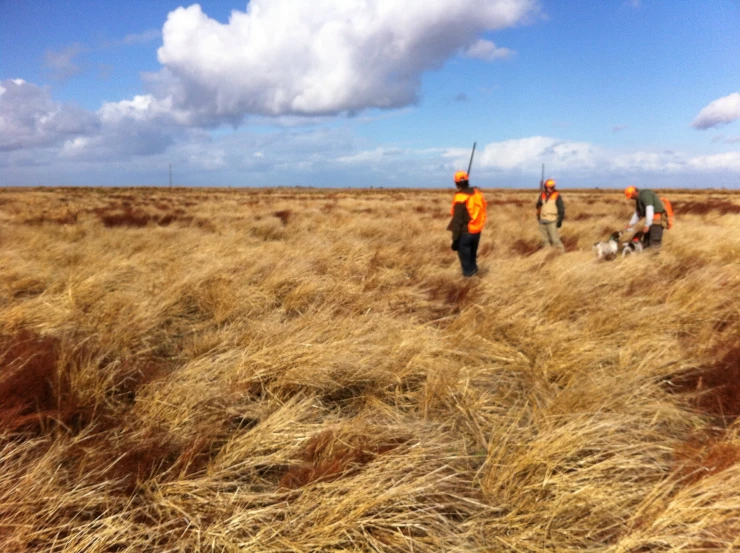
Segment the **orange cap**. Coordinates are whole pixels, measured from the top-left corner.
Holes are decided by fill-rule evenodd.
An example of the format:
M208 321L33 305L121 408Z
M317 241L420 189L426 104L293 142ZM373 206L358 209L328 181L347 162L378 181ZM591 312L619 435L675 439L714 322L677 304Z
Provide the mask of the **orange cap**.
M635 186L629 185L631 186L626 187L624 191L625 195L627 199L632 199L632 197L636 192L637 190Z
M464 171L457 171L454 175L454 182L457 183L468 180L468 173Z
M554 188L556 184L555 180L553 179L548 179L544 182L544 186L550 188Z

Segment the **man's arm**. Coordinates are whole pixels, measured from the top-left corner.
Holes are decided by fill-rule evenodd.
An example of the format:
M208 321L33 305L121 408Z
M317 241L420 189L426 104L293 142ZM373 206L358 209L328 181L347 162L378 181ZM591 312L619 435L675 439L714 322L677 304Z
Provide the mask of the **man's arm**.
M635 224L639 221L640 217L638 212L636 211L635 211L628 225L628 230L632 230Z
M556 201L556 205L558 214L557 225L556 223L557 228L560 228L565 215L564 203L562 198L559 194Z
M469 217L465 203L456 203L454 207L452 220L448 226L448 230L452 231L452 238L453 242L459 239L463 228L469 221Z
M652 205L647 205L646 207L645 226L644 224L645 229L649 229L649 228L652 224L654 217L654 206Z

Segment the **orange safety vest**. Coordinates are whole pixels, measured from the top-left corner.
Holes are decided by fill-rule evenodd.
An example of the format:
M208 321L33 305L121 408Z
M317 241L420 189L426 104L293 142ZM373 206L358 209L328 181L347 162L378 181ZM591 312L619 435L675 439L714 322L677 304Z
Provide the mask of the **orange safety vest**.
M474 189L474 193L472 195L461 192L457 192L454 197L451 209L451 215L454 215L455 205L459 203L465 203L469 215L468 232L472 234L477 234L481 232L486 220L486 209L487 203L483 196L478 189Z
M541 194L541 205L538 209L538 218L546 222L555 222L558 218L556 203L559 195L559 191L553 191L548 198L547 193L543 191Z

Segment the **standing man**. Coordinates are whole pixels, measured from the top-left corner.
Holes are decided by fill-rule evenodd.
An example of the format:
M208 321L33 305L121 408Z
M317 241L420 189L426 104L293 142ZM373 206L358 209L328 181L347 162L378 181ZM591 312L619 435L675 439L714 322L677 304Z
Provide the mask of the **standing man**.
M544 183L544 189L541 193L537 203L536 207L540 233L542 238L541 247L553 246L564 252L564 247L559 235L558 229L562 226L562 222L565 214L564 204L559 192L555 190L556 183L554 179L547 179Z
M452 250L457 252L460 260L463 276L471 277L478 272L477 259L477 253L481 232L486 220L486 201L478 189L470 187L466 171L457 171L454 176L457 191L453 199L451 214L452 218L447 228L452 232Z
M658 249L661 247L663 234L663 220L666 216L666 209L659 197L652 190L646 189L639 190L634 186L628 186L625 190L625 195L628 200L635 200L635 210L626 230L630 232L634 231L635 225L643 218L645 219L642 231L642 242L644 248L653 248Z

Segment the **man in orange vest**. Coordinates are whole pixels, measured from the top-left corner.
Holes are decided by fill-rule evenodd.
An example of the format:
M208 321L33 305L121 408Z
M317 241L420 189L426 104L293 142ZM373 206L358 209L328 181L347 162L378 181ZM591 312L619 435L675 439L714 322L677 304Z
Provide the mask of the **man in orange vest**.
M486 201L479 190L469 186L468 175L465 171L457 171L454 176L457 191L453 199L451 214L452 218L447 228L452 232L452 250L457 251L460 261L463 275L470 278L478 272L477 259L477 253L481 232L486 220Z
M539 228L542 239L541 247L553 246L564 252L564 247L559 235L558 229L562 226L562 222L565 214L564 204L559 192L555 190L556 183L554 179L547 179L544 183L544 189L541 193L536 206Z

